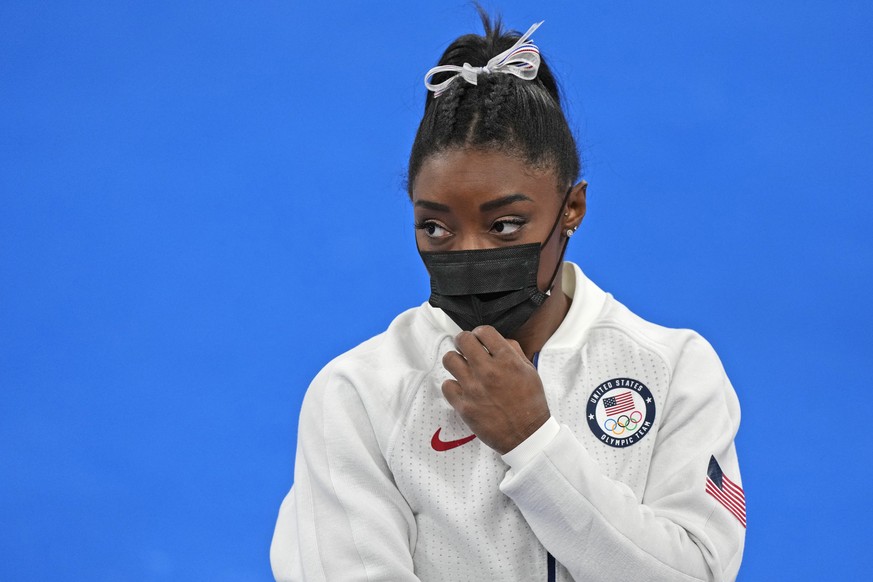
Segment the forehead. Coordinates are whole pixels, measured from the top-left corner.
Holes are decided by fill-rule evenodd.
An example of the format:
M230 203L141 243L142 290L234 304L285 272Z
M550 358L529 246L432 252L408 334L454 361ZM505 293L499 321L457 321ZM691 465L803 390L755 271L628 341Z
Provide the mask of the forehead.
M493 150L467 149L454 149L429 156L423 164L414 182L412 192L413 202L422 199L437 201L460 198L475 202L481 199L518 193L523 193L535 201L552 202L557 196L558 186L556 177L553 170L533 167L517 156Z

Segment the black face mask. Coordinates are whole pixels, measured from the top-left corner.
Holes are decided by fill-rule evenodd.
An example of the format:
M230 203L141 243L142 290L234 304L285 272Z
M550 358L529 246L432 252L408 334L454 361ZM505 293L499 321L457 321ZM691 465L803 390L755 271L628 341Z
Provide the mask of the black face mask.
M554 232L571 190L568 190L548 237L542 244L532 243L492 249L436 252L419 252L431 277L430 304L443 310L461 329L469 331L480 325L492 325L503 337L508 337L530 318L533 313L549 297L555 278L562 263L566 246L565 242L547 290L542 292L537 285L540 255Z

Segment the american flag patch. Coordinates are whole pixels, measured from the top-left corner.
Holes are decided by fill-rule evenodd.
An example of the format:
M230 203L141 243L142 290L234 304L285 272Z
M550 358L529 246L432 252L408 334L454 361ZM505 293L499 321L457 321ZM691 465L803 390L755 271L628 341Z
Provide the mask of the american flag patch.
M606 414L612 416L635 409L633 396L632 392L628 391L611 397L603 398L603 402Z
M725 476L714 456L711 456L707 472L706 487L706 492L714 498L737 518L744 528L746 527L746 511L744 491L740 486L732 482L729 478Z

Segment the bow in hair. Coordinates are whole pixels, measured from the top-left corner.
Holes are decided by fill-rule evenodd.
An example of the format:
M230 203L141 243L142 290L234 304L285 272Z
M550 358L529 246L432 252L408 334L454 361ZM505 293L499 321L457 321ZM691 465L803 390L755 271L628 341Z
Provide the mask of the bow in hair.
M470 84L477 85L477 76L482 73L508 73L525 80L531 80L536 77L541 60L538 47L529 38L544 21L532 25L524 35L520 37L512 47L490 59L485 66L475 67L465 62L463 66L451 65L442 65L430 69L425 76L424 81L426 88L434 93L434 97L439 97L455 79L459 76ZM454 72L455 74L439 84L432 84L429 79L441 72Z

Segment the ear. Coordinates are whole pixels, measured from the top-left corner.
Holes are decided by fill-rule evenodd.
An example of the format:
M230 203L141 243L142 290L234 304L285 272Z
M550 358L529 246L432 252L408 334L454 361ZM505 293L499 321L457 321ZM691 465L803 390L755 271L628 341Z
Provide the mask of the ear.
M582 180L572 188L564 210L564 217L562 230L565 232L569 229L574 231L578 228L586 213L586 202L587 182Z

